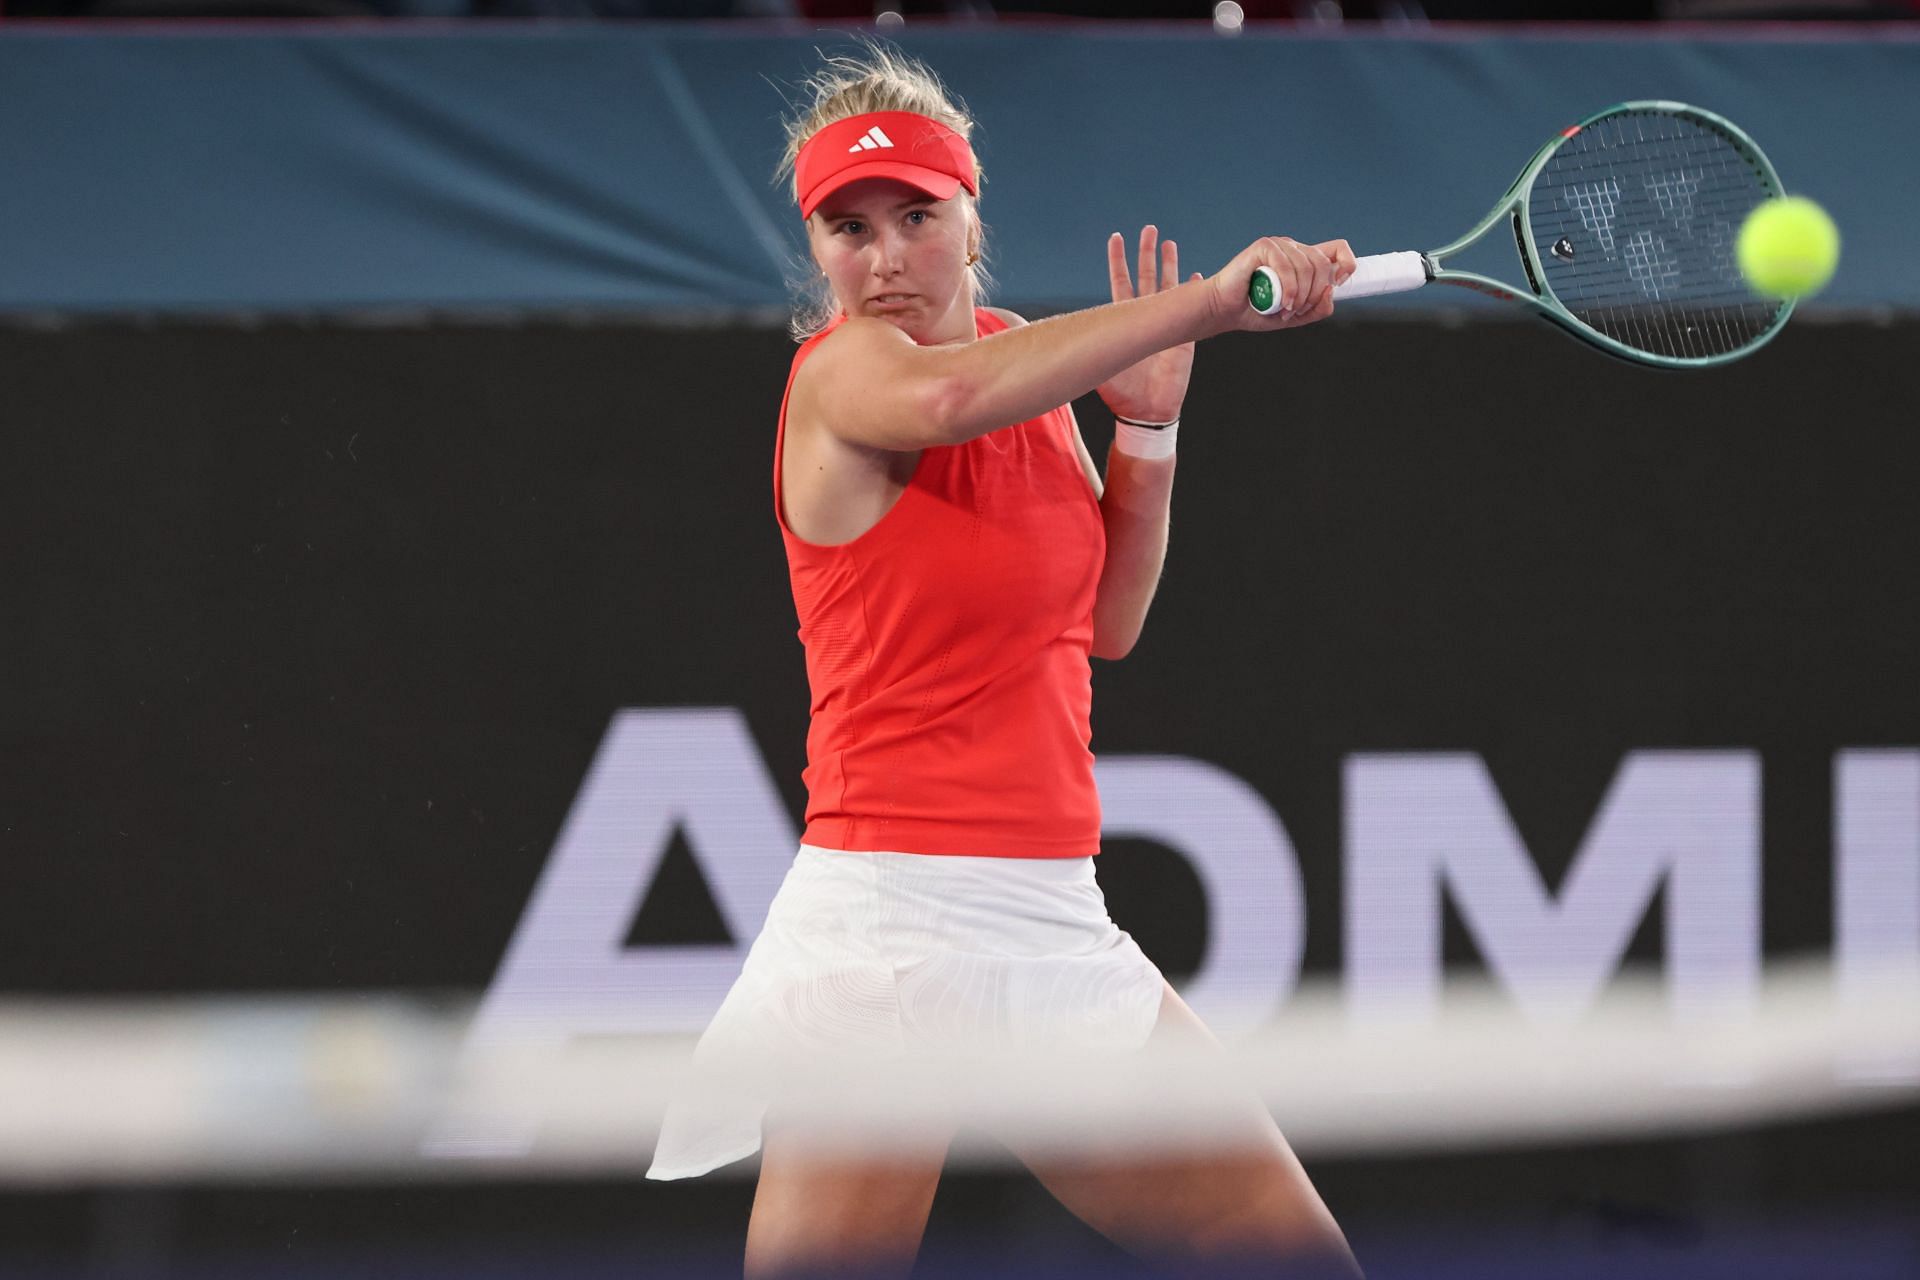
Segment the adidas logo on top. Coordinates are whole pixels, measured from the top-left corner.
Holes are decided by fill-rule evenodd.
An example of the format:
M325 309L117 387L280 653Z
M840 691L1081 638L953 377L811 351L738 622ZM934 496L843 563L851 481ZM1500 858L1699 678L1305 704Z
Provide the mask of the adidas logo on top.
M849 153L880 148L893 148L895 145L887 135L876 125L868 130L866 134L855 145L848 147Z

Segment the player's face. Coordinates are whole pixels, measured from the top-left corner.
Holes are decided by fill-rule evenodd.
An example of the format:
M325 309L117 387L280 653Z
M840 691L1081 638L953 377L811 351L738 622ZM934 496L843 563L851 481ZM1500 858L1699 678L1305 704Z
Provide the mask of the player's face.
M977 239L974 214L964 192L942 202L896 180L875 178L851 183L827 198L807 222L813 255L826 275L839 306L851 317L867 316L886 320L923 344L972 338L972 290L966 258Z

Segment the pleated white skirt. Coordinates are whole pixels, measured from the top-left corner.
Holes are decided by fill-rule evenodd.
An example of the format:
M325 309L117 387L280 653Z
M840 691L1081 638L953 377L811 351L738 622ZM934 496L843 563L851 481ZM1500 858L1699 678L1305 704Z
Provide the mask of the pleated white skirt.
M1156 1021L1163 990L1162 974L1108 915L1090 859L1030 859L833 851L802 845L736 982L694 1051L696 1077L742 1081L735 1089L701 1088L670 1104L648 1177L664 1180L696 1176L755 1153L761 1145L761 1124L784 1068L824 1060L851 1061L952 1053L1096 1055L1132 1051L1144 1044Z

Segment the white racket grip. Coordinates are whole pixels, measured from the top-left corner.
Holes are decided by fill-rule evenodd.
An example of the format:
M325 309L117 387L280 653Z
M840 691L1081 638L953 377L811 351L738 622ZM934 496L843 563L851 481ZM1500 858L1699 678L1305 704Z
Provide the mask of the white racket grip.
M1428 281L1425 259L1421 253L1413 250L1359 257L1356 261L1356 269L1348 279L1334 288L1333 297L1337 301L1419 289Z

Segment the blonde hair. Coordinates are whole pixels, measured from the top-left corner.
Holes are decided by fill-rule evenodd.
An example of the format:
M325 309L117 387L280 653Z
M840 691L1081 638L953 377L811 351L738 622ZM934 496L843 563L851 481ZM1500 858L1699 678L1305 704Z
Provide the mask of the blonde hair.
M860 52L824 55L823 66L799 85L800 106L783 122L788 140L774 181L786 183L796 204L799 197L795 167L802 145L823 127L853 116L882 111L912 112L936 120L970 141L975 124L962 102L943 85L936 74L921 61L864 36ZM830 289L809 258L800 260L793 284L796 297L790 329L797 342L824 329L838 311ZM984 301L992 281L986 265L985 232L976 203L971 205L979 239L970 269L976 306ZM981 189L985 177L976 158L974 167L975 189Z

